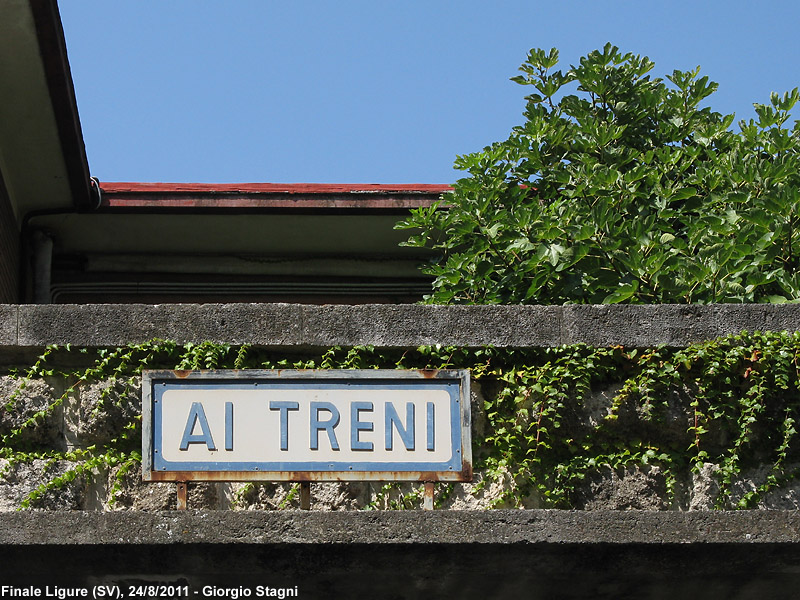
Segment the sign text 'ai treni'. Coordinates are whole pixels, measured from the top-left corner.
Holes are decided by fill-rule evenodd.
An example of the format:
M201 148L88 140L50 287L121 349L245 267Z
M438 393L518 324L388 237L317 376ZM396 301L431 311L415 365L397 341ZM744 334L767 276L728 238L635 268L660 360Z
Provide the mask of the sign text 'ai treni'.
M143 376L143 479L157 481L215 480L220 481L272 480L277 481L357 480L468 481L471 477L469 374L465 371L324 370L320 371L256 370L248 371L144 371Z

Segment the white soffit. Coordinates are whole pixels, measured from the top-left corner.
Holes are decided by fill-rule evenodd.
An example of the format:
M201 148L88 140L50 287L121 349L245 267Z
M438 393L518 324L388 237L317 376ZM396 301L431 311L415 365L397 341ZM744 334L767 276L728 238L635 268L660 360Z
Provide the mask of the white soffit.
M73 204L67 170L47 81L43 58L40 51L32 9L28 0L1 0L0 5L0 168L18 223L29 211L50 209L71 208Z

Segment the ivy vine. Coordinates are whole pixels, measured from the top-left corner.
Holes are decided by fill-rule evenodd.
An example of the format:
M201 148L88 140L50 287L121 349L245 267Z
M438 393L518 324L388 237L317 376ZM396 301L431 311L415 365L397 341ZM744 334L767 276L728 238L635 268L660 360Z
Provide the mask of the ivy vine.
M368 347L332 348L316 354L280 355L266 349L213 343L183 344L158 339L111 349L91 349L49 345L31 367L7 373L15 379L15 389L2 400L0 415L19 417L14 427L0 419L0 459L4 459L0 483L20 464L41 460L47 479L22 499L21 508L40 507L44 499L78 478L90 479L113 469L109 500L112 504L127 475L141 464L141 414L136 411L108 441L62 451L38 445L31 433L81 388L97 382L107 382L87 418L95 421L131 398L112 393L116 384L138 390L141 371L147 368L207 369L265 369L470 368L482 404L474 406L473 454L479 482L469 488L474 495L494 483L502 482L502 493L494 496L493 506L537 506L559 508L580 507L587 480L603 472L657 467L664 476L668 504L680 508L679 487L691 476L709 468L717 485L714 508L753 508L770 492L798 477L797 421L800 416L800 333L758 332L729 336L680 349L571 346L535 349L473 348L426 346L402 350ZM367 508L406 509L420 506L421 490L391 483L382 486ZM23 393L35 380L61 378L64 392L24 418ZM766 474L748 492L737 491L737 484L749 471L766 466ZM457 485L440 485L436 505L445 505ZM249 484L238 491L239 504L257 484ZM281 506L289 506L298 490L291 490ZM67 463L66 471L54 466Z

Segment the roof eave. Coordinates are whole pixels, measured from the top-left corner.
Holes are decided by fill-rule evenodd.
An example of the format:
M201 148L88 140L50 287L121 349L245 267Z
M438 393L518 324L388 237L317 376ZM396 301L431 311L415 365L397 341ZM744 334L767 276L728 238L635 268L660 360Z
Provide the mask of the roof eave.
M74 207L78 210L87 210L93 206L92 193L89 168L78 110L63 28L56 0L29 0L31 8L51 102L54 113Z

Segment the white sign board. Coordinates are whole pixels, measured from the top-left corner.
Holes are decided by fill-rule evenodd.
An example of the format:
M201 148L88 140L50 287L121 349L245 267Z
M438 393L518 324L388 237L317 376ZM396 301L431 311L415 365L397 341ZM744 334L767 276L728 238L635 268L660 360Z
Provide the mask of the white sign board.
M405 480L428 481L467 481L471 479L469 375L466 371L389 371L385 370L245 371L144 371L143 380L143 479L157 481L215 480L220 481Z

